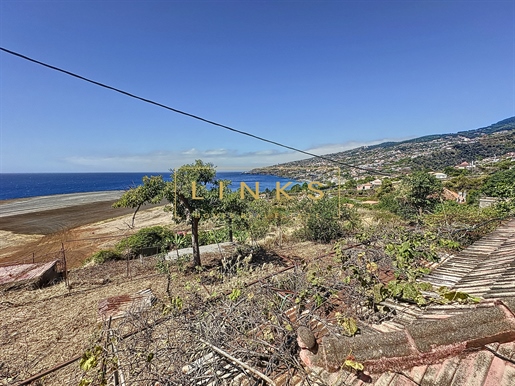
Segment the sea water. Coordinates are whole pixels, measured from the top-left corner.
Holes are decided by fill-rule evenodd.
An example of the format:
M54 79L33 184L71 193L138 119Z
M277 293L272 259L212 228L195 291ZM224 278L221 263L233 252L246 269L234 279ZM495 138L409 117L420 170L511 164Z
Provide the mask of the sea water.
M153 172L143 173L128 172L124 173L0 173L0 200L73 193L125 190L141 185L143 176L162 175L165 180L169 180L169 172ZM234 190L240 187L240 182L244 182L254 191L255 183L259 181L259 191L263 192L267 188L271 190L276 187L276 181L282 187L288 182L294 182L289 187L293 186L295 181L270 175L256 175L239 172L217 172L217 179L232 180L231 188Z

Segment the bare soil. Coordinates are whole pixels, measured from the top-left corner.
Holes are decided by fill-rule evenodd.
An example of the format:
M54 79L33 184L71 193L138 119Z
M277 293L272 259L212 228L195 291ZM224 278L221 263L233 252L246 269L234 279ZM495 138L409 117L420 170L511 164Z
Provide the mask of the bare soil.
M110 296L135 293L149 287L159 300L166 299L167 277L156 269L156 258L149 258L127 262L109 262L100 266L82 267L83 261L95 251L113 245L126 235L134 232L139 228L160 224L171 224L170 214L158 206L145 209L138 213L134 229L129 229L133 210L113 209L111 201L77 205L73 206L0 217L0 265L24 261L47 261L60 256L63 245L69 268L69 288L62 282L45 288L35 289L29 287L6 290L0 288L0 385L11 385L82 353L92 344L92 338L98 330L98 303ZM238 276L237 280L242 280L249 283L278 270L292 259L315 259L330 252L332 246L307 243L275 245L275 256L265 260L251 273ZM82 375L77 362L40 380L40 385L78 384ZM176 294L183 294L189 283L194 283L198 274L193 270L177 271L171 290ZM205 269L216 269L222 256L220 252L202 256ZM204 286L207 294L227 290L216 283ZM235 285L229 281L222 284L230 288Z
M137 216L134 229L130 227L133 209L127 208L112 208L113 201L86 203L45 210L35 211L33 207L29 212L5 216L0 216L0 265L34 261L39 262L48 261L61 256L61 248L65 250L68 267L72 268L79 267L93 253L100 249L111 247L124 237L144 227L161 224L171 224L170 214L165 213L162 206L151 206L141 209ZM55 196L55 200L59 201L59 196ZM1 211L5 206L0 206Z

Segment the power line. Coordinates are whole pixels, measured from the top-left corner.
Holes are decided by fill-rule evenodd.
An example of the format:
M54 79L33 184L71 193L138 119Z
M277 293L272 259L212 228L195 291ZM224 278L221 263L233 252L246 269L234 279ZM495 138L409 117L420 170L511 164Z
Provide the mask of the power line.
M105 84L82 76L55 66L42 62L13 51L0 47L0 50L10 54L40 65L68 75L93 84L122 94L135 99L163 108L218 127L243 135L268 143L297 152L343 166L383 175L389 175L381 171L376 170L353 165L312 153L268 139L240 130L206 119L201 117L163 104L149 99L144 98L128 92Z

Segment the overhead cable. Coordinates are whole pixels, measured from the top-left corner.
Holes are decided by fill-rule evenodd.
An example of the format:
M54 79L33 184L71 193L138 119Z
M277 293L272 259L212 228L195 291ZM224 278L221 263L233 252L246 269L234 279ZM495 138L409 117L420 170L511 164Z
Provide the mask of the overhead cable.
M318 155L290 146L247 132L230 127L201 117L163 104L146 98L141 97L123 90L102 83L63 69L34 59L13 51L0 47L0 50L12 55L68 75L93 84L122 94L127 96L186 116L227 130L265 142L303 154L330 162L338 165L383 175L389 175L381 171L349 164L341 161Z

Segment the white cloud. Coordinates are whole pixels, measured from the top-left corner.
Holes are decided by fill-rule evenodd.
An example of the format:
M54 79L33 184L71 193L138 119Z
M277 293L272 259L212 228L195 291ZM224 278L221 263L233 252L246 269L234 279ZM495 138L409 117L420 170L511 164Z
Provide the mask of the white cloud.
M182 152L181 154L187 155L191 155L196 154L198 153L197 149L193 148L190 149Z
M186 164L192 163L197 159L201 159L205 162L211 162L220 170L232 170L243 171L258 167L268 166L302 159L310 157L304 154L288 150L276 149L261 150L253 152L241 152L237 150L221 148L204 150L192 148L187 150L169 151L159 151L142 154L122 154L102 157L94 156L79 156L69 157L63 160L67 165L67 169L71 170L106 171L133 171L137 172L164 171ZM326 155L363 146L369 146L392 140L386 139L367 142L348 142L340 144L329 144L314 146L305 151L319 155Z
M226 149L216 149L212 150L207 150L203 153L207 155L214 156L225 155L229 153L230 152Z
M390 141L397 142L405 140L410 138L396 139L390 139L387 138L383 139L365 142L361 142L351 141L339 144L327 144L317 145L310 148L305 151L318 155L325 155L332 154L356 148L364 146L371 146Z

